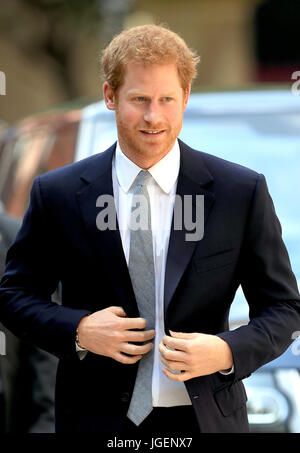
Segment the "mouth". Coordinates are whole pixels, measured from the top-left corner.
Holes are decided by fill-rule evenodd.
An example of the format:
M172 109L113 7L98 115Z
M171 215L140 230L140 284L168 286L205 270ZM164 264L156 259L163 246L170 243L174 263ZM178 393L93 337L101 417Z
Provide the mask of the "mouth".
M159 136L164 133L164 130L140 130L140 132L144 134L146 136L150 136L152 137Z

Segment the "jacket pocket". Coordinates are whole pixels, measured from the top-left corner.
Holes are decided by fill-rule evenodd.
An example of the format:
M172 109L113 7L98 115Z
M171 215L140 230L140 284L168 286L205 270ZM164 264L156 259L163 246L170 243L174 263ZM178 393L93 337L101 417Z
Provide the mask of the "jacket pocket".
M236 249L230 249L228 250L222 251L215 254L199 258L195 260L194 264L197 272L202 273L200 272L205 272L229 265L234 262L237 256L238 250Z
M239 381L232 384L222 388L218 390L214 393L214 398L221 412L225 417L230 415L235 411L245 406L247 399L246 391L242 382Z

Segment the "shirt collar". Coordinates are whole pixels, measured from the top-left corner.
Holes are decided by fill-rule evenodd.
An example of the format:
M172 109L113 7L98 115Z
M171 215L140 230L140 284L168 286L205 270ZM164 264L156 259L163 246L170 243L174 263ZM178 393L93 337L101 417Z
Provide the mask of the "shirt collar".
M173 147L166 156L148 170L156 182L165 193L169 194L178 177L180 162L180 150L177 138ZM114 162L118 183L125 192L128 192L138 174L142 169L127 157L122 151L118 141L117 143Z

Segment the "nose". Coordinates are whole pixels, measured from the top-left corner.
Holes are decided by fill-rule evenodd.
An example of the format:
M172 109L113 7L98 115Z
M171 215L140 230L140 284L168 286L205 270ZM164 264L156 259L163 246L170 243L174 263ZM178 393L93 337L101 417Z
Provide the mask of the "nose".
M150 100L152 101L148 102L144 113L144 118L145 122L153 124L156 124L160 122L161 118L161 114L160 107L158 103L158 102Z

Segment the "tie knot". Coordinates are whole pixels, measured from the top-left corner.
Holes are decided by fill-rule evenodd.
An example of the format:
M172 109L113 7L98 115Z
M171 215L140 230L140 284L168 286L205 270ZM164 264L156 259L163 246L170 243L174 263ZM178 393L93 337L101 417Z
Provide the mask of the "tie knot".
M150 173L146 170L141 170L137 176L136 181L136 186L147 186L147 185L152 177Z

